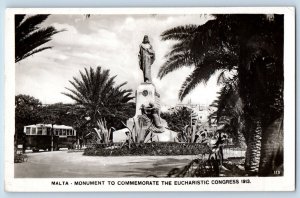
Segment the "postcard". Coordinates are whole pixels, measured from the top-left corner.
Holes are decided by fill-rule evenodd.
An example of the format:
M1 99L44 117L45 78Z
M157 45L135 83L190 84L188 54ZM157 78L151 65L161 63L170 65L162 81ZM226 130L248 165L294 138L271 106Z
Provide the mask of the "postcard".
M291 7L208 7L145 8L97 8L93 9L57 8L10 8L6 9L5 40L5 190L12 192L72 192L107 191L295 191L295 9Z

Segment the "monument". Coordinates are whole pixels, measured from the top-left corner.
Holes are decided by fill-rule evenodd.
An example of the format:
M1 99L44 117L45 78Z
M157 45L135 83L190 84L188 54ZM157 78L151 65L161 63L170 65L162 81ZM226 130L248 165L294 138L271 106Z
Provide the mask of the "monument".
M136 101L136 111L135 116L127 121L127 127L132 131L131 137L133 141L138 142L161 141L175 141L176 135L178 134L174 132L167 129L167 125L166 121L160 118L160 95L152 81L151 72L151 67L155 60L155 53L150 43L149 39L147 35L145 35L141 44L140 45L138 57L139 59L139 66L143 73L143 81L137 88L135 97Z
M142 105L147 106L151 103L156 105L155 106L160 109L160 96L156 90L155 86L152 82L151 73L151 69L152 65L155 60L155 53L149 41L149 39L147 35L145 35L142 43L141 43L138 56L139 60L139 66L143 73L143 82L138 86L136 96L136 115L142 114L140 109Z

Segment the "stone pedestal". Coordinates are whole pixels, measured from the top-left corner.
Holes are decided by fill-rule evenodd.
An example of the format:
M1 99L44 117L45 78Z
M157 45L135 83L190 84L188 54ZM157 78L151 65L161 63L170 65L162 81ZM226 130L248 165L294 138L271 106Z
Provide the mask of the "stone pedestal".
M160 109L160 97L156 90L155 86L151 83L143 83L139 85L136 92L136 111L135 116L140 115L141 115L141 109L140 109L142 105L147 106L149 106L149 103L156 105L154 106Z
M128 128L132 130L132 134L134 141L138 142L142 142L144 140L145 130L139 123L138 120L138 116L142 115L141 109L142 105L147 106L151 103L155 105L159 110L160 108L160 100L159 98L160 96L156 91L154 84L150 83L141 83L138 87L136 91L136 110L135 115L134 117L127 120L127 124Z
M161 118L159 119L162 127L158 131L152 130L155 135L152 137L150 133L145 137L147 131L152 123L147 123L139 122L142 116L141 106L143 105L147 108L151 102L158 110L158 116L160 113L160 96L157 92L155 86L151 83L141 83L138 87L136 93L136 112L134 117L127 120L127 126L132 132L132 138L134 141L139 143L152 141L159 142L172 142L177 141L176 137L178 133L166 129L167 125L167 122Z

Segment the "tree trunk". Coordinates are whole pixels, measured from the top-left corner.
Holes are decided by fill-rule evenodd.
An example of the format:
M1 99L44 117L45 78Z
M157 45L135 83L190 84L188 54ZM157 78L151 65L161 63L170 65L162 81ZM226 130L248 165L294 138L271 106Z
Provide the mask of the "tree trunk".
M247 148L245 134L244 136L245 124L245 119L244 119L240 116L239 115L238 122L239 124L237 134L237 146L241 148Z
M253 127L250 128L250 135L249 140L247 146L245 164L245 168L248 174L253 176L258 174L260 161L261 153L261 147L262 131L261 122L259 119L254 122ZM252 132L253 130L253 134Z
M268 126L264 131L262 138L262 148L260 164L259 169L259 175L262 176L278 176L283 175L283 117L280 117Z

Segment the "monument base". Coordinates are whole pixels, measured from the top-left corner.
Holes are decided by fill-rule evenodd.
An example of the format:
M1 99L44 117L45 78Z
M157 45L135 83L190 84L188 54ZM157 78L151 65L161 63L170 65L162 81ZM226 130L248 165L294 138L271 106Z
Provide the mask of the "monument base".
M160 111L160 96L157 92L154 84L150 83L143 83L138 86L136 93L136 112L134 117L127 120L127 126L131 131L132 140L135 142L141 143L154 141L157 142L174 142L176 136L177 138L177 133L167 129L167 122L159 117ZM151 112L145 112L149 110Z
M160 109L160 97L156 90L155 86L151 83L143 83L139 85L136 92L136 111L135 115L140 115L142 114L141 109L142 105L147 106L149 106L150 103L154 105L156 108Z
M157 130L152 130L153 124L154 123L150 123L143 125L141 125L140 120L139 122L141 114L137 116L134 116L134 117L127 120L127 127L132 131L131 135L134 142L142 143L157 142L178 142L177 135L177 133L166 128L168 127L167 123L164 119L160 118L160 120L162 127Z

